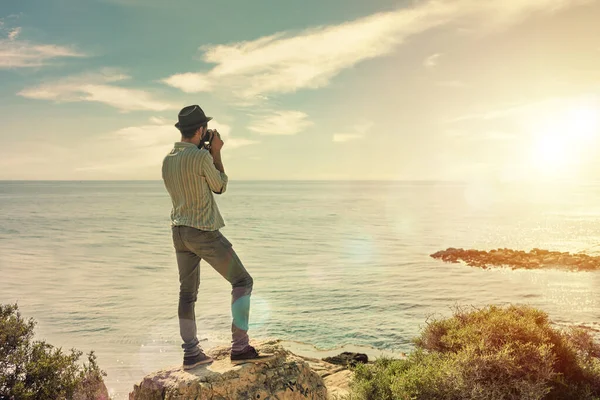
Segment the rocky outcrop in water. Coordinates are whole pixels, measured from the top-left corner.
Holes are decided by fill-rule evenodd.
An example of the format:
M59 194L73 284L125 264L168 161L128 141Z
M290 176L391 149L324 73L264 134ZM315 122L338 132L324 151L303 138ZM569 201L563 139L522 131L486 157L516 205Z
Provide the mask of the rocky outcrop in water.
M562 252L543 250L535 248L528 252L509 249L505 248L488 251L448 248L447 250L439 251L430 255L433 258L442 260L446 262L456 263L463 262L470 266L486 269L490 267L508 267L512 269L560 269L574 271L591 271L600 270L600 257L577 253Z
M134 386L134 390L129 395L129 400L178 400L191 399L198 400L255 399L284 399L295 400L304 399L324 400L328 398L327 382L347 385L349 371L341 371L345 368L334 366L328 367L327 363L322 361L302 358L284 349L276 340L252 344L261 352L274 354L273 359L257 364L232 365L229 359L229 347L220 347L207 352L215 360L212 364L185 371L179 366L155 372L145 377L140 384ZM341 388L337 393L344 394L345 388Z

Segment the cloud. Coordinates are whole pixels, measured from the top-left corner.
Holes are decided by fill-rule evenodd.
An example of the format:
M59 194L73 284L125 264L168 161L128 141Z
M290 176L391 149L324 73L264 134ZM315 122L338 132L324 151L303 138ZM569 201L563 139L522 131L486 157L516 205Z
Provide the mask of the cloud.
M568 108L578 104L583 107L594 106L599 102L599 95L595 94L582 94L578 96L566 97L552 97L532 102L525 102L497 108L481 112L477 112L460 116L449 121L450 123L474 121L487 121L524 116L544 118L561 112Z
M364 137L364 135L358 134L334 134L333 137L333 141L336 142L345 142L362 138Z
M313 125L313 122L308 120L308 114L298 111L276 111L272 113L255 119L248 128L250 130L265 135L293 135L298 133Z
M201 48L204 53L203 61L217 65L207 73L196 73L178 74L167 78L162 82L189 92L214 90L220 86L233 91L235 95L244 99L275 93L290 93L302 88L319 88L327 85L332 77L361 61L389 54L409 33L421 30L422 25L430 26L438 24L437 15L423 15L416 10L410 10L397 13L381 13L347 23L308 30L294 36L282 33L260 38L256 40L236 43L228 45L205 46Z
M7 38L0 38L0 69L28 68L44 66L49 64L51 60L68 57L86 57L85 54L68 47L50 44L38 44L23 40L18 39L22 31L21 27L9 29L3 29L7 34Z
M221 123L215 120L211 120L209 123L209 129L216 129L225 143L225 148L230 149L236 149L242 147L259 143L259 141L243 138L231 137L231 128L229 125Z
M65 78L54 82L42 84L37 86L24 89L17 94L27 98L43 100L52 100L56 102L72 102L87 101L104 103L125 112L139 110L145 110L160 111L178 109L177 105L153 99L152 94L146 91L110 85L107 83L118 82L131 78L113 69L105 69L97 73L88 73Z
M227 141L223 140L225 141L225 145L224 145L226 149L235 149L246 146L261 143L258 141L249 139L241 138L229 138Z
M9 40L14 40L18 37L21 32L22 28L20 27L18 27L11 30L8 35Z
M163 80L163 82L169 85L179 89L187 93L208 92L212 90L215 86L211 82L208 77L200 74L190 73L186 73L182 74L177 74Z
M150 117L149 120L152 124L165 125L167 124L167 122L165 118L157 117ZM173 124L174 126L174 123Z
M138 144L142 147L145 147L157 145L167 145L177 141L180 137L176 128L172 125L141 125L139 126L133 126L120 129L111 134L110 138L118 137L122 141L130 141Z
M341 143L359 139L364 138L366 134L367 134L375 124L371 121L363 121L356 124L353 128L355 132L353 133L340 133L334 134L332 138L333 142Z
M84 153L84 162L78 163L77 172L97 172L113 174L120 176L132 176L135 172L154 167L159 171L162 160L172 147L174 142L179 141L181 137L178 130L170 123L157 124L153 123L135 126L131 126L107 133L100 138L95 138L92 146L82 143L80 151ZM212 120L210 128L217 129L224 140L226 149L234 149L258 143L257 141L241 138L231 137L231 126ZM163 120L157 117L154 121Z
M389 55L410 37L453 22L460 22L477 28L477 33L502 29L520 21L536 12L553 12L566 7L587 2L591 0L507 0L500 2L492 2L477 0L435 0L416 3L414 7L379 13L340 24L313 28L298 33L282 32L252 40L228 44L209 45L201 47L203 61L215 66L206 72L190 72L172 75L161 81L186 92L219 91L230 93L241 99L258 99L277 94L294 92L300 89L316 89L328 85L331 79L343 71L363 61ZM429 62L435 63L437 56Z
M64 57L85 57L85 54L76 51L68 47L53 45L39 45L28 42L11 39L5 40L0 39L0 69L25 68L38 67L48 65L48 61L54 59Z
M164 125L147 124L143 125L126 127L106 134L94 140L93 146L81 145L82 158L78 163L75 172L111 174L115 177L126 176L131 176L137 172L142 171L150 167L160 170L160 165L163 158L180 138L178 131L172 124Z
M438 64L439 58L440 58L442 54L438 53L436 53L426 58L423 64L426 68L431 69L435 68Z
M500 141L513 140L519 137L515 133L493 130L475 133L467 131L461 130L447 130L445 133L448 138L455 139L484 140Z

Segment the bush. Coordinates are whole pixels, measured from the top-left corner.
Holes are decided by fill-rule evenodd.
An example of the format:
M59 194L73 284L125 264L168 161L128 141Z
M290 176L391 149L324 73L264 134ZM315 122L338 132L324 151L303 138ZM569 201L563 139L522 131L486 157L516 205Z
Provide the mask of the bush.
M409 399L462 400L466 399L539 400L577 399L582 400L600 399L600 347L586 331L574 328L567 331L560 331L552 327L547 315L541 311L525 306L511 306L504 308L490 306L468 312L462 309L456 309L452 318L430 321L419 337L413 341L417 349L404 360L379 359L372 365L360 365L355 369L351 399L371 399L376 400Z
M25 321L18 310L18 305L0 305L0 400L9 400L16 399L20 400L71 399L76 395L86 397L85 390L93 387L94 383L101 382L106 373L98 368L93 350L88 355L88 363L77 364L82 352L72 349L69 354L64 354L61 348L55 348L46 342L33 340L35 323L32 319Z

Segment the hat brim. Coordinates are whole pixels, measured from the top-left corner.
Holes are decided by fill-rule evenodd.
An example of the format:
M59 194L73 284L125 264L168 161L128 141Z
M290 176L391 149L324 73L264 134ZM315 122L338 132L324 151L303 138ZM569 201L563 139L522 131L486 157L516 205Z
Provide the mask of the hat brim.
M212 117L206 117L206 120L192 125L182 127L178 121L174 126L178 129L181 130L187 130L196 129L213 119Z

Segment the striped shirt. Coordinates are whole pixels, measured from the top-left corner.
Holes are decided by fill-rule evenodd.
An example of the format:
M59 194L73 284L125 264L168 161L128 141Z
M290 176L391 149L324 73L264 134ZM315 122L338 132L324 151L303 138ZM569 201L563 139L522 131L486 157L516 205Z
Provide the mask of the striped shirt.
M197 229L211 231L217 230L225 226L224 222L212 193L219 194L225 192L228 181L227 175L217 170L213 163L213 158L207 149L200 149L192 143L184 142L176 142L170 153L164 158L162 166L162 177L166 188L170 195L172 201L171 226L189 226Z

